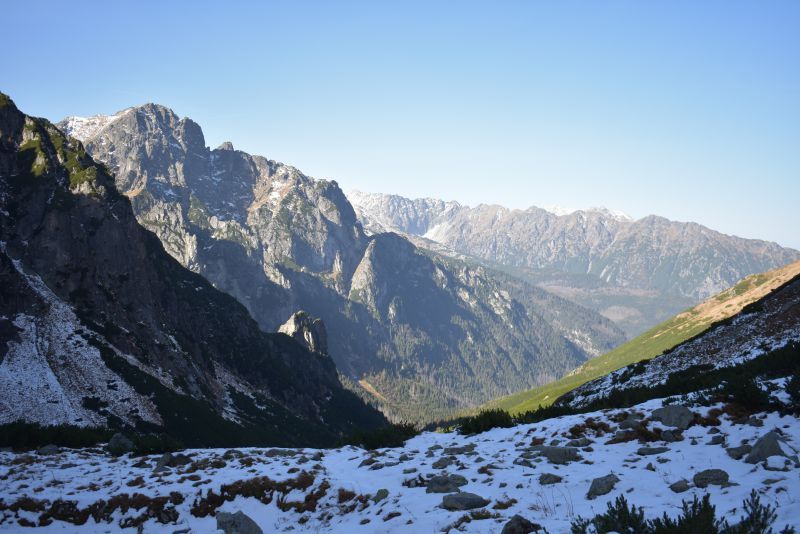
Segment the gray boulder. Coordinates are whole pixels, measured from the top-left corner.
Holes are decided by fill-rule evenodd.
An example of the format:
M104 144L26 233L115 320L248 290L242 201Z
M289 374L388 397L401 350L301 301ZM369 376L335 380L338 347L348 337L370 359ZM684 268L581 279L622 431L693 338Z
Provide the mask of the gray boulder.
M109 441L106 448L109 453L115 456L119 456L131 452L136 448L133 442L121 433L115 433Z
M729 478L728 473L720 469L709 469L700 472L694 475L693 479L694 485L700 488L705 488L710 485L716 485L723 486L728 484Z
M589 446L592 442L591 440L585 437L574 439L567 442L567 447L584 447Z
M592 499L596 497L608 494L620 480L616 475L610 474L605 476L594 479L587 494L587 499Z
M752 449L745 459L746 463L758 463L764 461L771 456L780 456L789 457L783 446L781 444L781 439L778 433L774 431L770 431L756 441Z
M726 448L726 451L730 457L736 460L740 460L746 455L751 452L753 446L745 444L737 447Z
M458 446L448 447L444 449L444 454L449 455L468 454L473 452L475 448L475 443L471 443L463 446Z
M375 504L387 498L389 494L388 490L384 488L385 489L379 489L373 497L372 500Z
M637 450L637 455L644 456L661 454L670 450L668 447L642 447Z
M551 463L556 464L566 464L572 461L576 461L581 459L577 449L573 447L563 447L539 445L537 446L530 447L530 450L539 452L543 456Z
M452 493L460 491L460 487L467 484L467 480L461 475L450 474L434 476L428 481L426 487L426 493Z
M537 524L533 523L519 515L514 515L504 526L500 534L529 534L541 530L541 526Z
M672 427L676 427L680 429L684 429L688 428L694 417L694 414L686 407L679 405L668 405L654 410L651 415L652 419L660 421L664 425Z
M38 448L37 451L38 455L46 456L58 454L62 450L58 446L50 444L51 445L46 445Z
M549 473L542 473L539 478L539 485L549 485L561 482L563 478L557 475Z
M216 516L217 529L222 531L226 534L263 534L263 530L249 517L241 511L237 511L236 513L218 512Z
M448 457L444 456L439 459L432 464L432 469L443 469L453 464L454 460Z
M490 501L473 493L465 492L444 495L441 506L442 508L452 511L458 511L469 510L486 506Z
M669 487L673 492L677 493L681 493L690 489L688 481L683 479L670 485Z

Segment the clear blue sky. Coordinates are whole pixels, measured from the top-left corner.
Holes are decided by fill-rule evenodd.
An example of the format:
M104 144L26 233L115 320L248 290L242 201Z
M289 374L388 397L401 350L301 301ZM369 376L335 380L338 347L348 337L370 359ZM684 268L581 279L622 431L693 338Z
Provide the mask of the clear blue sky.
M577 207L604 205L638 216L655 213L679 220L694 220L727 233L768 239L800 249L800 1L642 2L302 2L240 3L218 2L48 2L11 0L3 3L3 56L0 85L25 112L57 120L65 115L107 113L152 100L200 123L211 147L229 139L238 148L295 165L311 176L336 179L343 188L455 199L468 204L497 203L512 207L555 204Z

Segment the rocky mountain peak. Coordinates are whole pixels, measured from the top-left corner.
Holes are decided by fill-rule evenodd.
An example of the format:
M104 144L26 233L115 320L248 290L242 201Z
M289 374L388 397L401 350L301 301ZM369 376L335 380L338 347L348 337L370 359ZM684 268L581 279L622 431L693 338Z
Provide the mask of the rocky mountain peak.
M327 333L325 326L322 320L318 318L313 318L306 312L301 310L294 313L278 330L278 331L291 337L302 344L311 351L320 354L328 355Z

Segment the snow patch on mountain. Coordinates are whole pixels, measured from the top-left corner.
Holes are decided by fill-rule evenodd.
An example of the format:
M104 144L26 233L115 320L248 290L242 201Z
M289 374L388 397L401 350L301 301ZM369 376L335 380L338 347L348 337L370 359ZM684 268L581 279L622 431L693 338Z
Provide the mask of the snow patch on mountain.
M95 136L102 130L120 118L133 111L134 108L128 108L113 115L103 115L101 114L89 117L72 116L65 118L60 125L66 134L77 139L82 142Z

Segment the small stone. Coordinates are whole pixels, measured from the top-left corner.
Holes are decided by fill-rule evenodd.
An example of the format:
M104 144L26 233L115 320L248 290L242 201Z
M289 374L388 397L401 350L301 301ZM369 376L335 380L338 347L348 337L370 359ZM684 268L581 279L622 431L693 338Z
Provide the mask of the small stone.
M673 492L678 493L682 493L690 489L689 482L684 479L676 482L670 485L669 487Z
M448 447L444 449L444 454L448 455L467 454L473 452L475 448L475 443L471 443L467 445L461 446Z
M433 463L432 466L433 469L443 469L453 464L455 462L451 458L447 457L443 457Z
M481 508L489 504L490 501L473 493L465 492L460 492L447 495L444 496L441 504L442 508L452 511L458 511L469 510L477 508Z
M562 477L555 474L549 473L542 473L539 477L539 485L548 485L558 483L564 479Z
M754 416L751 416L746 422L746 424L755 427L763 427L764 424L762 420Z
M572 461L576 461L581 459L577 449L572 447L568 447L546 446L541 445L530 447L530 451L537 451L541 453L541 455L548 459L549 462L555 464L566 464Z
M717 485L722 486L727 484L729 479L728 473L720 469L709 469L700 472L694 475L693 479L694 485L700 488L705 488L710 485Z
M572 447L586 447L593 443L589 439L585 437L580 438L571 440L567 442L567 446Z
M226 534L263 534L262 529L249 517L239 510L235 513L217 512L216 517L217 529L222 531Z
M661 433L661 439L666 442L675 442L681 439L680 433L672 430L666 430Z
M721 445L725 443L725 436L720 434L718 434L713 436L711 440L706 444L708 445Z
M386 489L379 489L376 493L372 500L375 504L387 498L389 494L388 490Z
M594 479L587 494L587 499L592 499L596 497L608 494L620 480L616 475L610 474L605 476Z
M652 463L648 463L645 468L646 469L654 472L656 470L653 464Z
M452 474L435 476L428 480L426 487L426 493L447 493L460 492L459 487L466 485L468 482L464 476Z

